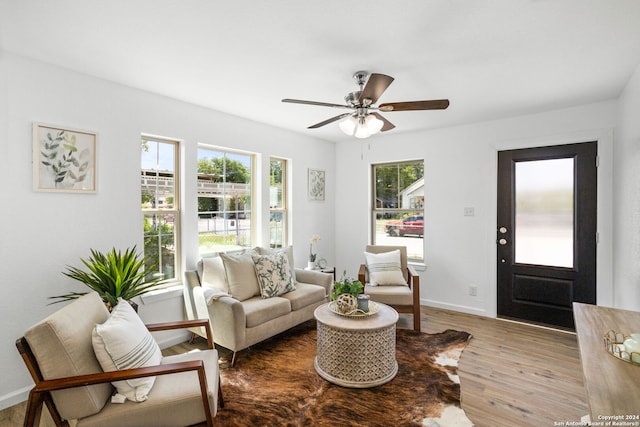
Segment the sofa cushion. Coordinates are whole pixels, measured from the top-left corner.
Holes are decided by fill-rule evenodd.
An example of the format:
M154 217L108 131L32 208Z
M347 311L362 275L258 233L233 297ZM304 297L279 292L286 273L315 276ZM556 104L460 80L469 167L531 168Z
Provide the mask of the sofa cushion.
M65 306L25 332L24 336L33 351L44 379L50 379L103 372L93 350L91 333L96 323L102 323L109 317L109 313L99 295L94 291ZM113 391L111 384L106 383L51 392L57 408L64 419L75 419L85 417L99 412L108 400Z
M202 258L202 267L201 286L207 288L215 289L229 293L229 287L226 280L225 269L222 258L218 256L219 257Z
M251 250L241 254L219 254L223 262L226 276L226 280L229 288L228 292L236 299L240 301L246 300L260 294L258 280L256 275L252 256L257 254L255 251Z
M273 255L252 255L253 260L262 298L269 298L287 293L296 289L291 267L286 254L281 251Z
M124 370L141 367L159 365L162 360L162 354L155 340L135 311L126 301L119 299L117 306L113 309L109 318L105 323L95 325L92 336L92 343L97 358L104 371ZM120 394L124 395L129 400L139 402L145 401L155 381L155 377L145 377L122 381L116 381L112 383Z
M204 415L199 379L196 371L178 373L158 376L152 392L148 400L143 403L126 402L122 404L108 402L100 413L88 418L77 420L77 427L102 427L106 426L119 427L162 426L203 425ZM208 395L212 415L216 414L217 409L216 400L219 379L218 362L218 354L216 350L204 350L168 356L162 359L162 365L173 363L202 360L205 366Z
M295 311L313 304L324 301L326 294L326 289L322 286L298 282L295 291L284 294L282 298L290 300L291 310Z
M402 272L400 250L392 250L394 251L379 253L373 253L365 252L366 263L369 274L369 284L373 286L390 285L394 286L401 285L407 285Z
M246 320L246 327L249 328L261 325L269 321L285 315L291 312L291 306L289 300L279 297L264 299L260 297L256 297L243 301L242 305L244 309Z
M276 249L261 247L256 247L257 252L261 255L273 255L277 253L285 253L287 256L292 273L294 281L296 281L295 265L293 255L293 246L287 246L289 247Z

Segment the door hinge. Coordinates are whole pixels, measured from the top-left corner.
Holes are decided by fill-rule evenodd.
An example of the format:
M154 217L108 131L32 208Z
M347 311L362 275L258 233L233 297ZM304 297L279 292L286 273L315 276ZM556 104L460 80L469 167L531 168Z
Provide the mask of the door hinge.
M600 233L598 232L596 232L596 244L599 244L600 237Z
M596 155L595 160L595 167L598 168L599 166L599 157L600 156Z

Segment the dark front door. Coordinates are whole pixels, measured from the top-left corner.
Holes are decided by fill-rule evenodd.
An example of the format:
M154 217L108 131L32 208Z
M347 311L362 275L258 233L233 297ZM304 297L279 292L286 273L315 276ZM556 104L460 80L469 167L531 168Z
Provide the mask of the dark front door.
M574 328L572 302L596 304L596 170L597 142L575 144L504 151L498 152L498 218L497 231L498 293L497 310L498 316L569 328Z

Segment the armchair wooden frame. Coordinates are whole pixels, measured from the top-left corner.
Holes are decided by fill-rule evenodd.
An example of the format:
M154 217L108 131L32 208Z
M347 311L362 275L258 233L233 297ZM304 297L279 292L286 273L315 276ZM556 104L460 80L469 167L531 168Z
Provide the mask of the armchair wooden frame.
M420 332L421 330L421 326L420 293L419 276L416 271L411 265L407 265L407 284L412 291L412 305L397 305L389 304L399 313L406 313L413 314L413 330ZM361 264L358 273L358 279L363 285L367 283L367 269L365 264Z
M204 362L200 360L196 361L189 361L117 371L112 371L47 380L43 378L37 362L33 353L25 338L21 337L16 342L17 348L30 373L35 385L30 392L24 422L24 427L39 426L43 403L47 406L53 420L58 427L69 427L69 423L62 419L51 396L51 391L123 380L153 376L172 374L190 371L197 371L206 421L203 425L210 427L214 425L210 406ZM209 349L215 349L208 319L201 319L172 322L158 323L146 325L150 332L195 327L204 327L206 331L207 344ZM220 382L218 382L218 407L224 407L224 402Z

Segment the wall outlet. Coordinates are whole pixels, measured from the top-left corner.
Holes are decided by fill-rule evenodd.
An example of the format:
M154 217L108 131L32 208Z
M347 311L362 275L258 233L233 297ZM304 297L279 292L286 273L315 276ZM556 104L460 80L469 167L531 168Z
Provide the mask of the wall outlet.
M477 292L478 290L477 286L473 285L472 285L470 286L469 287L469 295L472 296L477 296Z
M471 217L475 216L475 211L474 207L464 207L464 216L467 217Z

